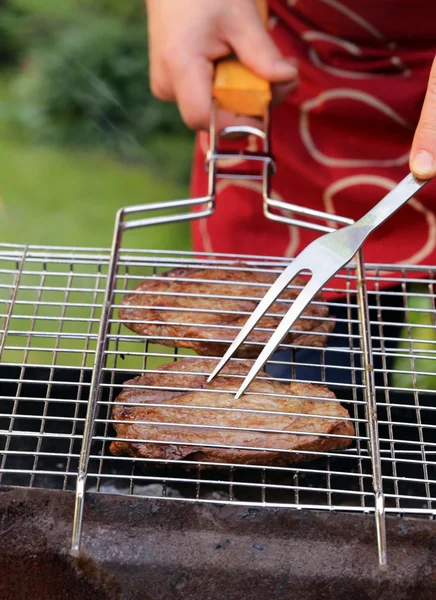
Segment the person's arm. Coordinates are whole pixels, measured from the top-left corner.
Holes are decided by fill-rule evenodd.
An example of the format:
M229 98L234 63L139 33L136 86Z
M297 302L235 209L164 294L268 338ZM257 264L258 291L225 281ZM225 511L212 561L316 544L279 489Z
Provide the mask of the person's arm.
M417 178L428 179L436 176L436 59L435 57L430 75L426 94L419 122L415 134L412 146L410 158L410 169Z
M161 100L177 102L182 116L186 124L193 129L209 129L214 61L234 52L240 60L257 74L275 84L275 96L284 97L290 90L298 75L296 66L291 59L283 57L266 30L257 9L255 0L146 0L149 32L151 89L154 95ZM232 114L220 114L219 127L237 123L237 119Z

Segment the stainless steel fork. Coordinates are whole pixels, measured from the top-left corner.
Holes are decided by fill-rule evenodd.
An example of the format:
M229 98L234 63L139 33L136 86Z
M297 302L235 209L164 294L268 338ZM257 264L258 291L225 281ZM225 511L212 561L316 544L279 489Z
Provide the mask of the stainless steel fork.
M367 237L419 191L428 181L418 180L410 173L373 208L354 224L324 235L307 246L291 264L282 273L266 294L208 379L209 382L218 374L244 341L271 305L298 274L303 271L308 271L312 274L310 279L290 308L265 346L236 394L235 399L243 394L257 374L277 348L292 326L315 296L330 279L353 258Z

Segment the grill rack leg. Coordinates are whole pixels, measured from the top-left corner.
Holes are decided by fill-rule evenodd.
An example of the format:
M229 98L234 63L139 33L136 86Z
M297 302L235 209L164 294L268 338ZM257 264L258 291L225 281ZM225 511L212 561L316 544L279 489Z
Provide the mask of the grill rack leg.
M387 566L387 551L385 509L385 500L383 490L381 459L379 437L374 370L373 366L370 321L366 283L363 250L360 250L356 256L357 291L359 303L359 325L361 329L363 364L364 368L363 375L365 387L366 411L370 443L373 488L375 497L375 514L377 538L379 566L384 570Z
M84 508L86 480L90 453L94 429L96 413L101 390L100 386L105 357L108 327L115 284L115 279L118 266L122 234L122 211L117 214L115 226L115 231L112 245L101 317L99 329L94 363L85 423L82 444L79 461L74 513L71 551L74 555L79 553L80 547Z
M169 203L158 203L134 206L120 209L116 216L105 291L98 335L89 396L82 443L79 461L74 514L71 552L76 555L80 550L87 472L92 441L94 432L97 407L101 392L102 371L105 361L105 352L107 348L107 337L120 254L122 238L125 230L183 221L190 221L208 216L214 212L215 190L215 168L210 171L210 192L208 196L202 198L182 200ZM133 220L127 220L127 216L142 213L148 214L168 208L170 203L172 208L185 208L189 212L166 216L149 216L145 218ZM195 213L190 210L194 205L203 208Z

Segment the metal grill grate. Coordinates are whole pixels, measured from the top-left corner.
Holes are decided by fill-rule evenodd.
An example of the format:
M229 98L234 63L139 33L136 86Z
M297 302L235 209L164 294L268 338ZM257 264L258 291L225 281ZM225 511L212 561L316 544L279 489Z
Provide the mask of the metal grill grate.
M100 257L97 253L77 253L31 250L27 248L10 246L0 249L0 430L1 465L0 480L3 485L13 485L71 489L75 488L79 455L88 397L105 281L105 265L107 254Z
M329 349L289 346L269 364L268 373L275 377L275 368L287 366L288 380L321 382L334 392L338 401L347 409L356 431L350 447L343 451L314 453L314 460L284 467L242 465L226 463L205 470L203 461L186 470L186 462L112 456L109 443L116 438L110 411L125 381L144 372L158 371L159 364L184 358L193 359L193 352L153 343L123 326L117 310L126 292L148 277L156 277L175 266L192 267L221 264L223 269L238 269L234 261L244 261L254 271L268 267L280 271L286 259L196 255L185 253L128 250L120 254L108 331L100 393L96 410L85 489L103 492L198 501L374 512L375 506L372 479L372 464L366 404L355 270L350 267L339 274L346 291L344 301L328 300L330 318L335 319L334 346ZM0 474L1 484L68 489L75 488L97 338L110 255L106 250L0 246ZM373 349L383 489L388 513L436 516L436 346L435 271L431 268L368 265L367 279L375 289L368 292ZM411 301L424 300L423 308L411 307ZM424 317L419 327L414 320L418 313ZM167 442L177 442L177 426L173 438ZM387 280L395 288L385 290Z

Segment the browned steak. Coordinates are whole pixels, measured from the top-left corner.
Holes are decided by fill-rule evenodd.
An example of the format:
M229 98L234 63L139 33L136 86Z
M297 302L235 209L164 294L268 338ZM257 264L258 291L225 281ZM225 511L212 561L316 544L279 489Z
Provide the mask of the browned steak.
M144 386L143 390L127 386L118 397L112 413L113 420L127 422L114 424L119 440L111 443L111 453L166 460L182 459L190 461L227 462L241 464L284 465L317 457L304 453L308 451L329 451L344 448L350 445L354 429L348 413L326 387L303 383L284 384L274 380L257 378L249 388L250 393L235 401L234 394L253 362L246 360L235 360L225 367L224 374L208 384L205 376L211 372L216 363L213 359L187 358L163 365L157 369L160 373L148 373L125 383L129 386ZM177 388L186 388L194 391L177 391ZM260 377L268 377L262 371ZM234 410L212 410L217 408ZM175 388L170 390L157 388Z
M277 273L248 270L240 270L209 267L205 268L176 268L142 283L123 299L119 315L128 328L167 346L191 348L201 355L221 356L235 337L266 292L268 288L277 278ZM334 322L324 319L328 317L327 305L310 304L303 314L305 318L298 319L293 327L296 331L287 335L283 343L316 346L325 346L326 335L333 330ZM246 340L255 344L243 344L237 356L250 358L259 355L261 345L265 344L278 324L281 317L290 307L290 303L301 290L289 288L279 298L288 302L275 302L268 312L279 316L265 316ZM299 287L305 283L298 276L290 285ZM323 296L319 293L314 300L323 301ZM159 339L165 337L176 339Z

